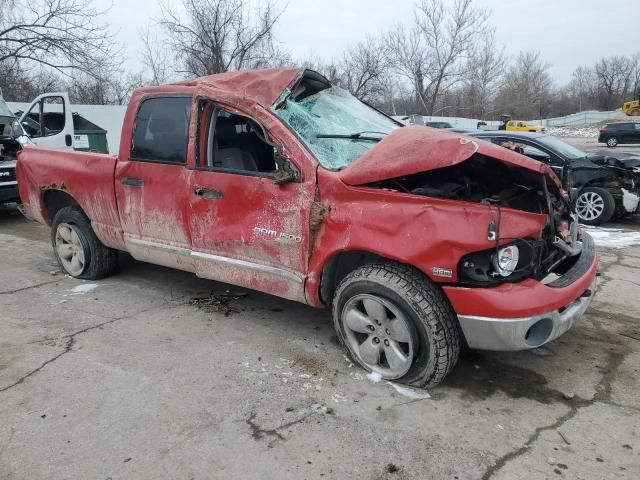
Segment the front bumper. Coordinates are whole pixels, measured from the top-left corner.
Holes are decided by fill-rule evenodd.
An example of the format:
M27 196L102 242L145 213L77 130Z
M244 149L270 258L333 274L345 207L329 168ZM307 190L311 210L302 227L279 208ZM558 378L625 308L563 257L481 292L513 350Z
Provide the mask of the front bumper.
M505 351L525 350L538 347L559 337L571 328L587 309L595 293L595 281L591 288L587 290L578 298L565 308L533 316L513 319L496 318L460 315L458 317L461 327L470 348L477 349Z
M511 284L505 284L492 288L443 287L458 316L461 327L469 347L479 349L510 351L535 348L557 338L568 330L584 314L595 292L598 257L592 240L587 234L583 234L583 250L573 266L559 278L548 284L531 279Z
M640 203L640 196L636 193L630 191L622 187L622 202L624 210L629 213L633 213L637 211Z

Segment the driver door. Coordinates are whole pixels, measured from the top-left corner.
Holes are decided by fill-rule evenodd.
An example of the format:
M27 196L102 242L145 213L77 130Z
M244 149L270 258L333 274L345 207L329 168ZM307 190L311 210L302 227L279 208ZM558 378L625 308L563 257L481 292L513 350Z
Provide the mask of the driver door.
M20 116L20 123L27 134L36 145L44 147L69 149L73 149L73 115L70 109L69 97L66 92L44 94L38 96L27 110Z
M226 110L210 101L201 101L197 129L199 140L195 168L192 174L190 191L192 256L197 276L226 282L262 291L298 301L304 301L304 280L306 275L310 240L309 215L315 192L315 175L299 175L299 180L281 184L275 182L277 169L273 145L262 127L251 118Z

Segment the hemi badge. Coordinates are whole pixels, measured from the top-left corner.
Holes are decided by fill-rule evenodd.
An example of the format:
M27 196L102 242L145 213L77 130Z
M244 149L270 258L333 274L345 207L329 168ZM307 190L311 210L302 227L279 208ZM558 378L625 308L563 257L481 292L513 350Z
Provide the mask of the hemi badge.
M449 269L438 267L433 267L432 270L433 275L435 276L447 278L451 278L453 277L453 273L451 269Z

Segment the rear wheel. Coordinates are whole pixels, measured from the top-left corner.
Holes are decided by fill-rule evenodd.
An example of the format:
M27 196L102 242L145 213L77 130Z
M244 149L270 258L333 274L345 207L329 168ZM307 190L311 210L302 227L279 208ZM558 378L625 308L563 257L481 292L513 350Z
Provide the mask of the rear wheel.
M419 272L410 267L389 262L365 265L348 274L337 288L333 303L333 319L340 339L347 348L353 359L367 370L378 374L383 378L419 387L438 385L456 364L460 349L460 337L456 315L441 289Z
M633 108L633 109L629 111L629 115L632 116L640 116L640 108Z
M617 146L619 142L617 138L618 137L613 136L606 138L606 142L607 146L613 148Z
M600 225L609 221L613 217L615 210L615 201L610 192L603 188L597 187L587 187L580 193L576 202L576 211L581 222L590 225Z
M59 264L66 273L75 278L92 279L104 278L114 273L118 264L118 252L102 244L95 234L87 217L77 207L66 207L59 210L53 218L51 234L54 253Z

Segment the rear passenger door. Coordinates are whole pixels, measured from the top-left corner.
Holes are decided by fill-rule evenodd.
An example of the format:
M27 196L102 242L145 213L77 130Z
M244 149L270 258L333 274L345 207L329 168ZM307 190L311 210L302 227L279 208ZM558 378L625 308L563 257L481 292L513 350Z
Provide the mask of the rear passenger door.
M306 274L310 239L309 215L315 192L315 174L300 175L300 180L279 185L275 182L277 170L274 146L262 126L248 116L230 111L210 101L202 101L198 106L197 144L196 159L190 191L192 252L196 273L201 277L224 281L304 302L304 279Z
M190 171L187 167L188 136L192 101L191 96L163 96L148 98L140 103L132 133L132 147L128 154L121 154L115 171L115 188L120 218L128 251L137 259L184 270L192 271L190 228Z

